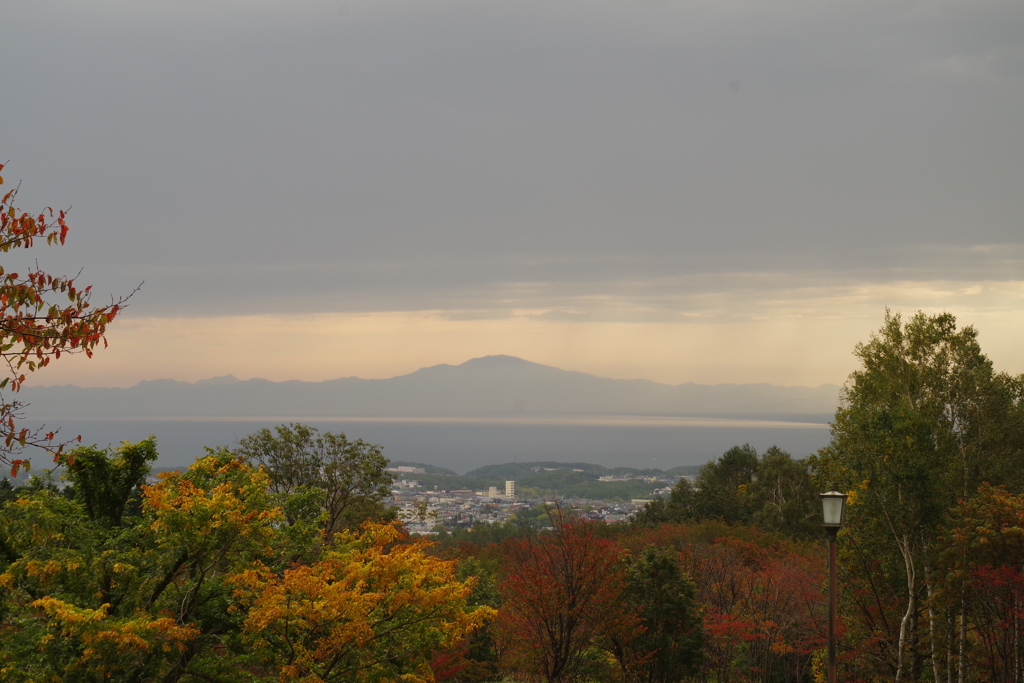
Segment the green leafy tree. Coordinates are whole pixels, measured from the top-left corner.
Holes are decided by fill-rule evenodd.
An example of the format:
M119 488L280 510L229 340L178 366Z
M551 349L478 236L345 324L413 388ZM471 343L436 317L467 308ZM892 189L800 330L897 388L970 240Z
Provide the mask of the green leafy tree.
M89 519L109 528L120 527L126 511L130 509L136 513L141 502L141 487L157 455L155 438L151 436L136 444L126 444L112 452L91 447L79 448L74 451L74 458L68 464L67 478L71 484L70 493L82 504Z
M668 500L658 497L643 506L633 517L631 521L633 525L640 527L654 527L666 523L677 523L691 518L693 510L694 489L686 478L681 478L672 489Z
M939 634L954 616L937 614L926 600L934 591L931 575L935 560L934 546L938 525L945 514L984 481L1020 485L1022 445L1020 380L995 371L980 349L974 327L957 328L954 316L946 313L932 316L920 313L907 320L887 312L882 328L854 351L862 366L850 376L832 426L832 443L811 459L820 487L835 488L854 493L844 534L853 537L853 545L871 549L888 580L902 582L902 614L895 632L873 632L872 641L885 644L878 652L897 682L921 676L919 644L928 643L933 678L944 679L954 657L964 667L965 634L961 629L958 653L950 640L949 651L941 651L943 639L923 636L920 615L925 604L926 633Z
M718 461L707 463L701 470L696 481L691 514L694 519L721 519L727 522L748 523L753 514L756 505L750 493L750 487L757 475L758 467L758 454L752 446L746 444L742 446L735 446L726 451Z
M696 482L692 485L682 478L673 489L668 500L656 499L640 510L633 518L634 526L651 527L666 523L717 519L733 524L754 524L793 538L813 538L821 535L820 505L807 462L793 459L790 454L773 445L759 457L755 449L748 444L728 449L718 461L709 462L700 469Z
M816 538L822 535L820 500L807 463L802 460L794 460L790 454L774 445L760 456L755 479L748 489L754 511L751 517L751 523L766 529L778 532L790 538Z
M516 511L510 519L510 523L522 528L536 529L547 526L552 525L552 517L553 507L547 503L541 503L529 508L522 508Z
M0 508L5 503L16 499L15 488L8 479L2 478L0 481Z
M278 495L317 492L322 496L323 527L330 534L345 529L356 529L366 519L389 520L394 518L394 512L383 503L389 494L393 478L387 470L388 462L378 447L360 440L350 441L344 434L320 433L317 429L301 424L280 425L273 430L265 429L242 439L234 452L249 462L263 467L270 478L270 490ZM296 520L298 515L287 509L290 523Z
M470 528L458 528L451 530L437 530L435 539L444 546L467 545L475 546L480 545L498 544L509 538L537 535L538 529L530 524L519 524L513 521L490 523L477 521Z
M700 669L704 639L702 613L697 601L695 584L680 567L678 553L648 545L635 559L627 562L626 574L625 607L639 618L639 628L620 629L621 619L608 623L608 647L620 664L625 680L636 683L675 683L698 673Z

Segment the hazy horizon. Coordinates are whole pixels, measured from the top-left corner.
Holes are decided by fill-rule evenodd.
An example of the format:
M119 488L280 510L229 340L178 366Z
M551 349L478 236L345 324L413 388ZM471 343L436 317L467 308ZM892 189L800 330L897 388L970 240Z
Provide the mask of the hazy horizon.
M360 377L356 375L341 377L333 377L320 380L306 380L296 379L272 380L265 377L255 376L239 378L232 374L228 374L201 378L191 381L168 377L150 377L141 379L133 385L77 385L73 383L56 384L34 383L32 387L46 388L68 386L74 386L100 388L125 388L141 384L166 381L185 383L196 385L207 385L255 381L264 381L276 383L306 382L313 383L324 383L347 379L383 380L404 377L422 370L444 367L458 367L474 361L498 357L507 357L525 361L528 363L553 368L557 366L535 363L528 359L500 354L490 354L467 359L461 363L440 363L422 367L407 373L385 377ZM693 382L684 382L672 384L641 377L608 378L608 379L643 380L671 386L680 386L684 384L696 384L704 386L739 385L765 385L781 387L795 387L818 388L826 386L842 386L838 384L826 383L812 386L798 385L774 384L766 382L721 382L713 385ZM594 373L581 373L592 376L603 377ZM582 371L569 370L574 373Z

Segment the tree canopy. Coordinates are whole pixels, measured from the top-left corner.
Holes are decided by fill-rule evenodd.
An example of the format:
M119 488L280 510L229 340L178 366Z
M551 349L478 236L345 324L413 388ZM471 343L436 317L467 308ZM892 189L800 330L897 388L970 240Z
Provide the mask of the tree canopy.
M712 461L701 467L693 485L684 477L672 490L668 500L656 499L639 511L633 521L639 526L654 526L668 522L719 520L733 524L754 524L794 538L813 538L821 535L820 508L807 462L793 459L789 453L773 445L760 456L750 444L730 448L716 461Z
M343 434L321 433L315 428L295 423L276 427L273 431L265 428L252 435L242 438L234 452L254 466L262 467L269 478L269 488L272 492L294 498L300 494L315 494L320 502L322 525L329 535L344 529L355 529L368 518L393 519L394 513L382 503L389 494L393 476L387 471L388 462L379 447L360 440L351 441ZM289 506L284 510L290 522L294 522L300 507Z
M933 599L942 576L935 574L940 524L963 501L971 498L982 483L1005 484L1018 494L1024 481L1024 412L1024 384L1020 378L997 372L979 347L976 330L969 326L958 329L954 316L919 313L907 319L887 312L882 329L854 349L861 367L851 374L833 423L831 443L810 459L820 487L850 491L848 522L843 531L848 562L866 569L857 575L862 587L886 598L865 605L865 638L880 645L875 654L897 681L919 678L922 659L927 656L933 677L953 676L952 667L965 667L969 645L967 631L948 636L955 623L965 624L964 607L939 612ZM899 617L886 616L896 610L883 604L898 605ZM935 635L924 639L922 628Z
M18 491L0 509L0 679L14 683L50 681L197 682L275 681L294 678L310 681L430 681L433 652L463 639L492 615L491 607L467 605L474 581L455 576L456 563L431 554L426 541L411 542L397 523L366 522L358 531L342 530L328 539L315 521L301 516L290 524L284 521L289 493L274 494L269 473L227 449L212 449L185 471L162 473L157 484L144 484L157 449L152 439L111 450L81 448L67 455L69 487Z

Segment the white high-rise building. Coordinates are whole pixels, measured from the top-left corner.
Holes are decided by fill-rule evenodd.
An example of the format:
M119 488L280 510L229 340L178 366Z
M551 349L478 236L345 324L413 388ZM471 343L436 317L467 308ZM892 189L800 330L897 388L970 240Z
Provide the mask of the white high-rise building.
M505 483L505 497L511 499L515 498L515 484L514 480L507 480Z

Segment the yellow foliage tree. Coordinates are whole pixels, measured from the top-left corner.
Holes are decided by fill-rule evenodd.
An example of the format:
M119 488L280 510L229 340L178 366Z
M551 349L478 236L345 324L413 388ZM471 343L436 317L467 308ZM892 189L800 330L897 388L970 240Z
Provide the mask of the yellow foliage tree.
M331 681L431 681L430 662L436 652L479 626L494 610L465 605L473 584L456 580L453 563L430 556L425 542L413 542L393 525L367 525L362 531L342 533L326 544L315 523L288 523L279 505L289 502L269 492L267 475L222 448L196 461L188 471L162 474L157 485L142 486L150 461L156 458L155 443L150 440L115 450L79 449L68 473L74 486L71 498L43 488L0 506L0 681L14 683L141 683L258 682L278 680ZM135 473L123 481L118 473Z
M238 574L236 596L248 611L244 627L245 637L265 667L278 673L278 679L316 683L346 680L367 683L400 680L417 683L434 680L430 662L438 651L458 641L495 614L493 608L482 606L470 610L465 603L472 589L472 580L461 582L455 578L455 563L428 555L426 541L408 542L395 525L367 523L360 533L344 532L336 536L321 561L274 572L263 566Z

